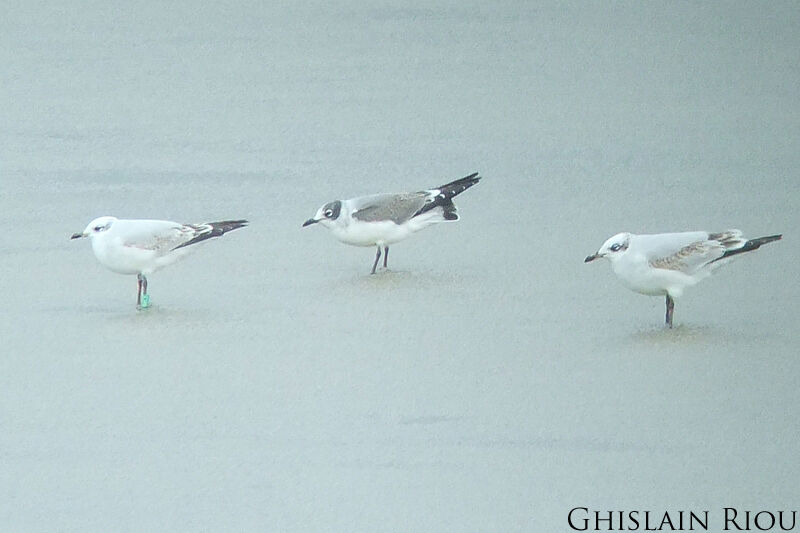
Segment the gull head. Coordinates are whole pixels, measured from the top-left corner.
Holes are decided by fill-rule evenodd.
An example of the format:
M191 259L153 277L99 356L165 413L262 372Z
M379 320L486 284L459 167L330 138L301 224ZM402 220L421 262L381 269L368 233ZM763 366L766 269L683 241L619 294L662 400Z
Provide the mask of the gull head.
M624 232L613 236L604 242L600 249L595 253L586 257L584 262L590 262L596 259L605 257L612 261L615 261L622 257L628 249L630 243L631 233Z
M342 202L338 200L326 204L319 208L313 218L309 219L303 223L303 227L318 223L322 223L323 226L329 227L334 225L341 212Z
M74 239L86 237L93 237L108 230L117 219L117 218L110 216L104 216L92 220L86 227L82 233L74 233L70 239Z

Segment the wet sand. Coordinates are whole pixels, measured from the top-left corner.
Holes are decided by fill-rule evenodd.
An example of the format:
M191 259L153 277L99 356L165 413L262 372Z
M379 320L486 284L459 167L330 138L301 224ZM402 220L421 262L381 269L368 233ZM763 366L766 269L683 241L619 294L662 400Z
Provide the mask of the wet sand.
M561 531L570 508L639 509L792 508L798 475L798 259L800 130L797 100L800 15L792 4L703 6L605 5L386 5L351 4L280 9L245 3L223 7L98 5L72 10L26 4L0 22L0 57L6 69L2 102L0 232L2 279L0 383L0 525L14 531L203 530L300 531ZM751 237L783 232L786 238L730 264L677 300L674 331L663 329L663 300L627 292L605 264L582 263L610 234L738 227ZM321 227L299 227L322 204L333 199L435 186L477 170L485 180L456 199L462 220L428 229L391 248L390 269L369 277L374 250L340 245ZM112 274L97 263L87 242L67 238L103 214L196 222L243 216L252 225L199 248L193 256L149 277L153 308L135 311L135 279Z

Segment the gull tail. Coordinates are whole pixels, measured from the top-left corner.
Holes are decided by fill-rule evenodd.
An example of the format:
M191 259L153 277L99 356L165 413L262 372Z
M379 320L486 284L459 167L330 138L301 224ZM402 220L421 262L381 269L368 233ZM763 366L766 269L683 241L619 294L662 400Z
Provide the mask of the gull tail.
M716 261L728 258L743 253L755 250L768 243L782 239L782 234L778 234L747 240L740 248L726 250L722 256L715 260Z
M416 212L414 216L420 215L438 207L442 207L442 215L444 220L453 221L459 219L456 208L451 199L479 182L481 178L477 172L470 175L430 190L437 193L434 198Z
M194 230L195 235L192 239L174 248L174 250L201 242L208 239L221 236L226 233L246 226L250 222L246 220L228 220L226 221L211 222L195 225L187 225L184 227Z

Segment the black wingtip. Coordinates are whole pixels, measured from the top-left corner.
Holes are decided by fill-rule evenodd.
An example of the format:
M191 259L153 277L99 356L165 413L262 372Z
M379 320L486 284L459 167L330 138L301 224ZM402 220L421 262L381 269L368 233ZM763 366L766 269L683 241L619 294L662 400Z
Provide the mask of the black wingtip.
M751 240L754 241L759 241L759 245L765 244L771 242L777 241L782 239L782 234L777 234L775 235L767 236L756 239Z
M438 207L442 207L444 219L450 221L458 220L459 216L457 215L455 206L452 201L453 198L479 182L481 178L477 171L469 175L433 189L439 191L433 199L427 203L414 214L414 217Z
M748 240L745 244L740 250L743 251L748 251L757 249L762 245L782 239L782 234L777 234Z
M726 251L721 257L715 260L725 259L735 255L751 251L756 250L765 244L772 242L777 241L782 239L782 234L772 235L748 240L742 247L735 249Z
M249 221L244 219L237 220L229 220L205 223L206 225L211 227L211 231L208 231L201 233L194 238L172 249L174 250L185 247L213 238L221 236L226 233L240 228L245 227L249 224Z
M225 221L213 222L209 223L212 227L221 229L225 232L247 226L250 222L244 218L239 220L229 220Z
M475 172L469 175L438 187L436 189L440 190L442 195L447 199L451 199L479 182L481 178L478 172Z

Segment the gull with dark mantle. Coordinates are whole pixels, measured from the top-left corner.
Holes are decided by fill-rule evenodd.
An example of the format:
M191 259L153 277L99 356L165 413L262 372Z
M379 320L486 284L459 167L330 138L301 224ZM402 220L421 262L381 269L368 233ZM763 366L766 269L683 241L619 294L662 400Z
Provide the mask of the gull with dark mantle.
M71 239L89 237L95 255L100 263L114 272L122 274L137 275L138 290L137 295L137 309L147 308L150 304L146 276L170 264L183 257L192 250L191 246L247 225L248 220L233 220L195 224L185 224L160 220L130 220L120 219L110 216L103 216L91 221L82 233L72 234Z
M608 239L596 253L586 257L585 263L600 258L608 258L615 274L628 289L646 295L666 295L666 324L672 329L673 323L674 299L681 296L685 288L694 285L711 274L715 270L740 254L758 249L761 245L781 239L782 235L774 235L747 240L739 230L727 230L719 233L695 232L669 233L646 235L637 235L629 233L620 233Z
M456 207L452 201L454 197L477 183L481 179L477 172L465 177L435 188L418 192L380 194L330 202L319 208L314 217L304 222L303 227L318 223L328 228L339 241L356 246L377 246L377 251L371 274L375 273L383 249L383 267L387 267L389 246L430 225L445 221L454 221L459 219Z

